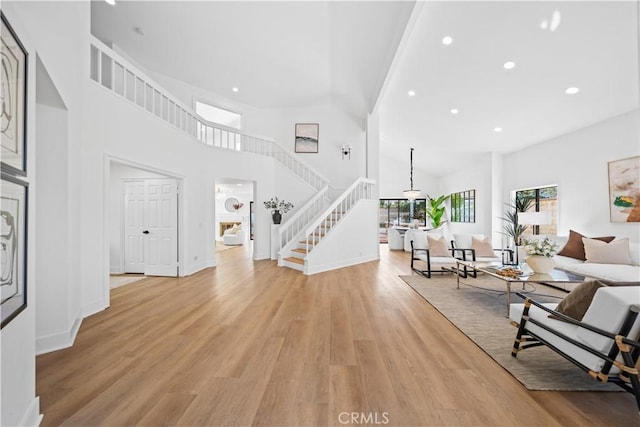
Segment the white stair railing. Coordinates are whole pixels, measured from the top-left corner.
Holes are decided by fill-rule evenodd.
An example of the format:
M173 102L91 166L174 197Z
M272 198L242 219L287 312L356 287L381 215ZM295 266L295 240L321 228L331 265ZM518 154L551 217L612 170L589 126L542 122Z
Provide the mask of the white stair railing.
M330 181L271 139L254 135L232 128L204 120L166 91L139 69L96 38L91 35L90 79L106 89L181 130L202 143L213 147L257 154L273 158L295 174L317 191L327 186Z
M363 199L371 199L373 186L375 185L375 180L360 177L349 187L323 212L316 219L308 225L301 236L305 242L305 250L307 254L320 240L327 233L337 224L342 216L346 215L357 202ZM320 234L321 225L326 232Z
M306 203L279 228L278 233L278 254L280 254L282 249L295 244L301 233L311 221L317 218L319 214L323 211L327 201L326 197L329 190L329 186L325 186Z

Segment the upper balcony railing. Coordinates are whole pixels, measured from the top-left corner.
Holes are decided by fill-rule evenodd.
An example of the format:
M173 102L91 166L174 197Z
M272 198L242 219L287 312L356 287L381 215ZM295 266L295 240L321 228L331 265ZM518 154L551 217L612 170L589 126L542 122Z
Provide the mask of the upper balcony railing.
M230 127L206 121L194 113L191 108L184 105L141 71L95 37L91 37L90 78L113 93L134 104L189 135L202 143L213 147L257 154L272 157L290 170L317 191L329 185L329 181L319 173L286 150L270 138L252 135Z

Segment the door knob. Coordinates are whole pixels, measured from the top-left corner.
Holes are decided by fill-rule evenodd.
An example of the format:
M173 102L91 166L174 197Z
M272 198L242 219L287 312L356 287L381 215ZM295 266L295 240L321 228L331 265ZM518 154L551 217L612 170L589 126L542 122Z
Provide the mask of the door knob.
M149 234L150 232L147 230L145 230L141 233L145 234Z

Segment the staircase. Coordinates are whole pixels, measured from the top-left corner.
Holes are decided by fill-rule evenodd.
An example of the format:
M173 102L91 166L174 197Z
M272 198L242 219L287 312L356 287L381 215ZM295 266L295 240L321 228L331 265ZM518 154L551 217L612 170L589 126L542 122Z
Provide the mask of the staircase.
M350 214L353 208L362 200L371 200L372 188L375 182L364 178L359 178L346 190L326 209L318 214L314 221L310 222L307 227L296 234L291 239L283 238L283 235L287 235L288 223L283 226L279 233L279 239L282 243L278 258L279 265L284 266L310 274L313 251L324 243L325 239L329 238L334 230L339 227L343 219Z
M361 200L371 200L373 181L363 178L358 179L332 203L329 194L329 180L271 139L248 134L239 130L203 120L139 69L96 38L90 37L90 80L121 97L124 101L133 103L160 119L204 144L212 147L244 152L273 158L316 192L314 196L285 223L280 227L278 235L278 263L309 274L313 271L314 249L326 245L326 240L331 238L332 232ZM373 228L362 232L373 233Z

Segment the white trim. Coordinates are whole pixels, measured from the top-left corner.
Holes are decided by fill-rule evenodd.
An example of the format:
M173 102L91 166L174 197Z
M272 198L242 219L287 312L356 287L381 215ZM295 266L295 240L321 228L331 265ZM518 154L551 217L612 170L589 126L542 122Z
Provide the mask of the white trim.
M79 317L75 319L74 323L69 330L63 332L42 337L36 337L36 355L40 355L73 346L78 332L82 322L82 318Z
M39 398L37 395L31 402L27 410L23 416L19 424L20 426L29 427L34 427L39 426L43 418L43 414L40 414Z
M343 268L367 262L380 260L375 254L369 256L357 257L345 260L341 260L337 262L334 262L321 265L316 265L312 268L307 268L304 272L305 275L310 275L332 270Z

